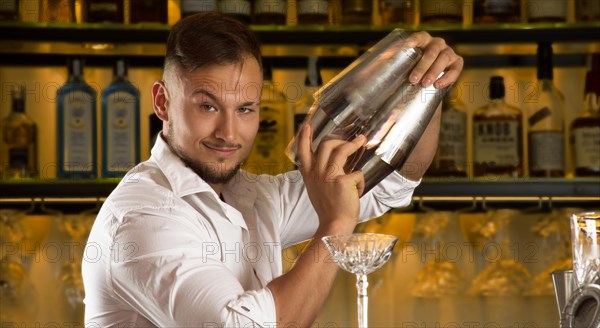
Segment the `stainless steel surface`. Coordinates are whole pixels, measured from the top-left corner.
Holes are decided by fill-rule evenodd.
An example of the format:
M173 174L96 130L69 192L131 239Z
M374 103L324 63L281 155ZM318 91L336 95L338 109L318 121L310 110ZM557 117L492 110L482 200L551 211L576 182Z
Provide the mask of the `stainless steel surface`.
M600 285L594 284L588 284L575 290L569 301L561 314L561 328L595 328L600 327Z
M562 319L562 313L573 292L573 270L566 270L564 271L558 271L552 272L552 277L558 309L558 312Z
M312 150L315 151L321 142L328 139L336 139L349 140L360 134L367 136L367 144L346 163L345 172L360 170L365 174L365 193L395 169L401 167L420 138L448 89L435 89L433 86L426 88L408 83L408 75L422 56L422 50L406 47L403 42L408 34L400 30L394 30L317 92L315 96L315 101L306 120L313 130ZM295 158L295 146L293 142L288 152L291 159Z

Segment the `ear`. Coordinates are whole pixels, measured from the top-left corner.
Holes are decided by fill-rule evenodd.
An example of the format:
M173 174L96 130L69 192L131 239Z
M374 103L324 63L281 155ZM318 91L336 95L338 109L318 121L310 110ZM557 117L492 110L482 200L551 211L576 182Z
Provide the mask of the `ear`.
M167 108L169 99L168 92L162 80L159 80L154 82L152 89L153 106L155 114L164 122L168 122L169 118L168 116L168 112Z

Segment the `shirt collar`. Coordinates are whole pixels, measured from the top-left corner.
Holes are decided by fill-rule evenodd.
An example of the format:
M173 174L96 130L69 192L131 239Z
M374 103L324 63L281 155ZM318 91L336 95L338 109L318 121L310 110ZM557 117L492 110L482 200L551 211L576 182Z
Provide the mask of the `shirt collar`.
M218 196L211 186L203 180L194 172L188 167L184 163L177 155L173 153L168 145L162 137L162 132L160 133L151 151L152 156L160 169L163 172L170 184L173 192L177 197L183 197L195 193L208 192L214 194L214 196L218 198Z

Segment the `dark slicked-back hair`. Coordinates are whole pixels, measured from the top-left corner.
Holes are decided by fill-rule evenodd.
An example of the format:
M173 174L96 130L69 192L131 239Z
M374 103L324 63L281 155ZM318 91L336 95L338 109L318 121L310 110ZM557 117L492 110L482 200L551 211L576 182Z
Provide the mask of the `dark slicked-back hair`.
M231 17L216 13L198 13L182 19L174 25L168 37L165 61L165 70L173 66L188 72L201 68L213 65L240 63L248 56L254 57L262 68L262 64L259 43L255 34L245 25Z

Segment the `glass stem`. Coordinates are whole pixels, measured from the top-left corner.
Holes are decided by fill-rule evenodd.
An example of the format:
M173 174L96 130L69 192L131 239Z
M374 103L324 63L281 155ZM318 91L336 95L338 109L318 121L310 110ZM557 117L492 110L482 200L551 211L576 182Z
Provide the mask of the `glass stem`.
M358 324L359 328L368 328L368 298L367 291L368 283L366 274L356 274L357 280L356 284L357 290L357 304L358 320Z

